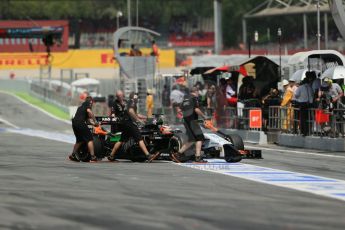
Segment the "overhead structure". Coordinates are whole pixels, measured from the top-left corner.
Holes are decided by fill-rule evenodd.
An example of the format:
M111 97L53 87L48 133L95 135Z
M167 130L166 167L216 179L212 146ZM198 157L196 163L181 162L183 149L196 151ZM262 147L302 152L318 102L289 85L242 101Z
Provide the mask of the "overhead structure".
M345 39L345 1L343 0L329 0L330 9L332 13L333 18L338 29L343 38Z
M157 61L158 56L153 55L152 53L149 55L129 56L129 54L124 48L128 49L131 45L140 46L152 46L155 37L160 36L160 34L154 31L145 28L132 26L130 27L123 27L118 29L114 34L114 57L120 67L120 79L119 89L123 89L127 97L132 91L139 93L138 94L140 101L144 102L146 98L147 89L156 89L157 83L155 78ZM145 103L139 103L139 111L144 111Z
M319 11L324 14L325 26L325 31L328 31L327 14L331 13L329 5L327 0L267 0L262 3L244 15L242 23L243 29L243 43L247 45L248 38L247 31L247 20L249 19L267 17L287 15L303 15L304 41L304 48L306 49L308 48L307 39L308 41L307 32L307 14L317 14L318 9L316 6L319 1L320 6ZM325 33L325 44L327 44L327 40L328 36Z

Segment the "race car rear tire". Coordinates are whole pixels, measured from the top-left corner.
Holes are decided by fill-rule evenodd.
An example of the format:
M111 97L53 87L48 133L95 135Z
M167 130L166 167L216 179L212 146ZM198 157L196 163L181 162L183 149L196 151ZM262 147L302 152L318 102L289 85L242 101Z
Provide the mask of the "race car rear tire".
M83 143L79 149L76 154L76 157L79 161L84 162L89 162L91 160L91 156L90 154L86 143Z
M237 150L244 150L244 146L243 139L241 138L242 137L236 134L230 134L229 137L230 138L232 143Z
M104 152L103 143L101 139L96 135L94 135L93 138L94 148L94 152L97 158L103 158L104 156Z
M183 144L183 137L180 135L174 135L169 141L169 146L168 148L170 152L178 152L181 148Z

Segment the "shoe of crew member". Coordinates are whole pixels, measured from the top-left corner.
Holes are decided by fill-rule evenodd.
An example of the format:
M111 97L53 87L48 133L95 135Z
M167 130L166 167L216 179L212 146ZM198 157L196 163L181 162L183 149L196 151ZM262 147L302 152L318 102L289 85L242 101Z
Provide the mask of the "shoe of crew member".
M179 163L183 163L188 161L189 160L189 156L188 158L184 153L177 152L175 152L171 154L171 157L174 162Z
M195 159L196 160L192 163L207 163L207 161L201 158L203 157L200 156L196 156Z
M96 156L91 156L90 162L93 163L98 162L98 160Z
M150 154L146 156L147 158L146 162L149 163L150 163L157 158L160 153L158 152L157 152L153 154Z
M72 154L68 156L69 160L77 162L80 162L77 158L75 153L73 152Z
M111 162L117 162L119 161L115 159L115 156L111 156L111 155L107 157L108 161Z

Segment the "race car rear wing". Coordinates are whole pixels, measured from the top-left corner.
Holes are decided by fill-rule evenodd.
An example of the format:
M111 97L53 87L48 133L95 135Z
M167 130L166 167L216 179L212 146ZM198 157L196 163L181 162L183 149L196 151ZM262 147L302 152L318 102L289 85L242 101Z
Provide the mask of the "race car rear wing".
M102 125L111 125L118 124L119 121L118 118L106 116L96 116L95 118L97 122L101 124Z

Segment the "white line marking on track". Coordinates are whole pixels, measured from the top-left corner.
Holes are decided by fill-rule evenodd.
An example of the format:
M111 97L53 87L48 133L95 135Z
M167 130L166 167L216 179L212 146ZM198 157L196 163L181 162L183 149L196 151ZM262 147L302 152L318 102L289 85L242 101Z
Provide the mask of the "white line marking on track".
M40 108L39 107L29 103L16 95L15 94L3 91L0 91L0 93L4 93L5 94L10 95L16 98L25 104L33 108L38 110L52 118L63 122L69 124L71 124L71 121L62 119Z
M228 163L221 159L208 159L209 163L204 164L182 163L177 165L209 172L217 173L257 182L291 189L305 192L345 201L345 181L336 179L295 172L276 169L265 167L239 163Z
M0 122L1 122L13 128L18 129L19 127L8 121L0 117Z
M27 136L43 138L44 139L52 140L67 143L74 144L75 142L75 138L73 134L66 134L55 132L41 130L27 129L21 129L16 128L16 129L9 128L7 129L1 129L6 132L14 133Z
M244 146L248 149L257 149L270 151L281 152L291 153L300 154L311 155L324 157L328 157L341 158L345 159L345 156L333 155L320 153L312 152L298 151L294 150L290 150L275 148L270 148L258 146L257 147L253 146L246 146L248 145Z

